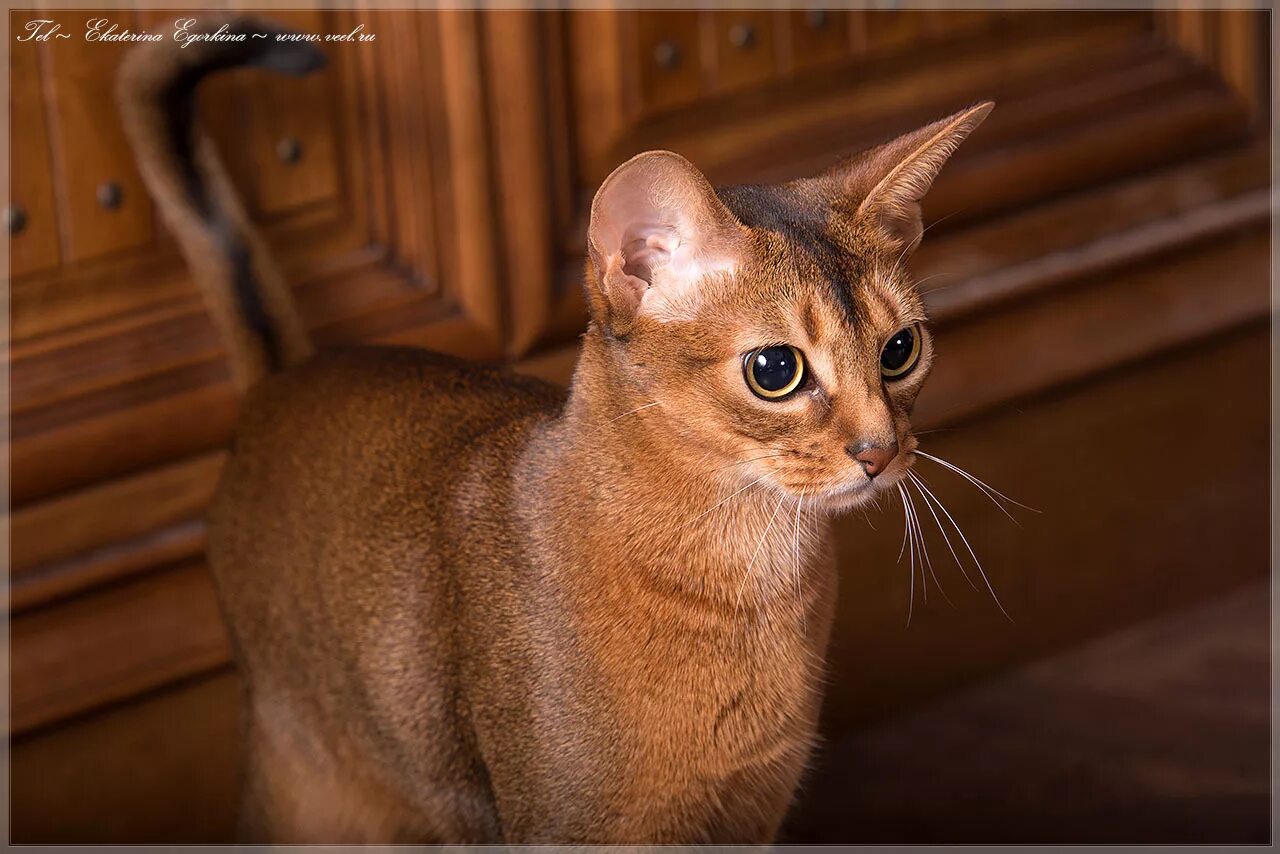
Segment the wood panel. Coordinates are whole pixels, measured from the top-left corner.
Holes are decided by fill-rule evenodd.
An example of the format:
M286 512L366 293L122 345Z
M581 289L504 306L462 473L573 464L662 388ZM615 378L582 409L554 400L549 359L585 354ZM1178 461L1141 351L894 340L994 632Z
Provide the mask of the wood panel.
M775 42L779 37L774 25L776 16L769 10L733 10L704 13L705 40L709 64L707 90L713 93L728 92L753 86L777 76L781 64Z
M132 477L105 483L49 501L28 506L14 513L10 520L9 608L19 611L104 582L198 556L203 546L202 525L197 521L208 503L225 456L220 452L182 461Z
M851 12L837 9L788 10L787 30L790 36L790 68L800 71L818 68L844 58L850 52Z
M627 23L635 30L635 48L627 54L638 84L639 102L646 112L656 112L693 103L698 99L701 87L702 65L702 36L697 14L691 12L664 11L643 14L633 13Z
M11 49L10 128L22 128L21 133L11 133L10 163L11 195L6 208L8 220L5 225L10 239L10 274L19 276L56 265L59 260L58 226L51 174L51 161L40 77L38 46L35 41L15 42ZM26 19L17 13L10 12L10 31L16 37L28 35L21 27Z
M248 144L262 154L256 158L255 209L265 215L278 215L306 205L336 199L340 192L341 176L337 153L344 143L338 124L338 82L333 76L318 74L297 80L261 74L252 89L248 119L250 132ZM304 33L330 33L338 31L335 16L316 10L276 10L271 16L283 26ZM326 55L334 53L322 45Z
M505 140L494 153L495 183L499 199L498 249L506 279L520 283L506 292L509 322L508 353L520 354L532 346L544 327L553 304L553 285L556 265L555 240L547 205L552 196L551 135L548 126L549 94L546 77L548 71L547 52L541 38L541 16L535 11L505 10L486 17L484 69L489 79L505 81L503 85L491 88L488 112L495 139Z
M362 45L335 45L329 51L332 66L311 81L283 80L255 84L249 103L259 103L239 144L256 152L251 190L298 295L305 316L320 341L376 340L417 342L481 358L494 358L503 352L504 307L497 295L485 111L466 88L482 77L477 18L461 12L414 16L415 27L395 26L404 17L386 13L387 49L363 54L364 65L351 52ZM170 245L148 245L141 254L66 266L14 282L14 499L25 502L215 448L225 440L234 411L219 343ZM354 19L351 12L299 13L291 23L304 30L340 30ZM280 163L276 143L295 136L304 150L296 163ZM155 442L125 442L128 435L155 437ZM433 94L422 99L423 80ZM215 103L236 93L232 86Z
M115 113L114 86L115 72L128 44L85 40L86 24L118 13L94 10L74 13L48 13L48 19L72 37L40 43L44 71L43 82L52 118L50 140L58 190L65 259L74 262L147 245L153 239L152 206ZM130 15L125 15L125 25L132 23Z
M866 48L873 52L886 52L905 47L924 40L932 30L930 15L916 10L869 10L859 13L862 18L862 30L865 35Z
M592 80L570 91L579 101L573 138L579 150L575 222L560 233L559 260L562 281L576 277L582 263L581 246L590 191L616 163L643 149L666 148L685 154L718 183L786 180L823 169L839 156L879 142L979 98L995 97L1000 107L952 161L929 196L927 215L953 229L1214 151L1241 145L1256 131L1251 108L1224 87L1225 68L1189 61L1185 47L1161 31L1158 19L1147 13L1099 14L886 11L853 13L838 41L849 48L818 76L803 77L789 46L805 32L803 12L757 20L788 46L769 72L734 92L712 93L713 67L697 100L649 113L627 111L625 89L631 62L642 68L648 57L619 50L607 61L613 19L602 13L568 20L569 57L591 69ZM643 43L692 38L695 15L674 13L638 16ZM581 300L562 300L534 340L552 341L583 322ZM703 47L714 59L733 12L701 17ZM1257 19L1233 19L1236 42L1259 35ZM1264 62L1254 53L1245 63L1256 72ZM864 39L885 43L858 51ZM691 80L679 96L693 99Z
M191 565L143 577L46 610L15 617L11 624L11 648L19 652L12 658L11 685L13 696L25 698L11 707L10 727L18 732L106 703L121 700L226 663L230 651L207 570L201 565Z

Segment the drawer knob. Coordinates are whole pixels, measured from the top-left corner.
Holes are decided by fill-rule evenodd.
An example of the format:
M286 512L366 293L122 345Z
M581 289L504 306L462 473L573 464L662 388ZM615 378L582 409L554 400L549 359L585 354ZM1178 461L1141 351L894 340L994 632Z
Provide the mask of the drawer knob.
M826 10L822 9L810 9L805 12L805 23L811 29L817 30L824 29L827 25L829 21L829 16Z
M283 163L292 165L300 161L302 154L302 143L295 137L290 136L282 139L277 143L276 152L278 159Z
M4 218L5 226L9 235L16 236L20 234L25 228L27 224L27 216L25 212L21 207L14 205L4 207Z
M732 26L728 33L728 37L731 44L736 48L745 50L753 46L756 41L756 30L752 25L744 23L737 23Z
M680 48L674 41L664 40L656 45L653 52L654 59L658 66L667 70L674 70L680 66L682 59Z
M121 205L123 198L123 191L119 184L113 181L109 181L99 185L96 191L96 198L100 206L104 209L110 211L117 210Z

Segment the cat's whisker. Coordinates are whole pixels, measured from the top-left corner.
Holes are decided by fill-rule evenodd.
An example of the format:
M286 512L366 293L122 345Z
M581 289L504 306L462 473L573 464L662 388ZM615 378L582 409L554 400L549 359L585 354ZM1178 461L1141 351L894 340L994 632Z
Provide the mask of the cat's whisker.
M902 542L900 546L900 550L895 562L899 564L907 546L907 540L909 532L909 524L904 527L904 533ZM907 518L906 513L906 502L900 482L897 486L901 498L904 511L904 520Z
M1016 524L1021 524L995 499L999 498L1030 511L1040 513L1041 511L1021 503L1005 495L970 473L948 461L918 449L914 453L943 466L966 479L981 491Z
M911 540L909 579L909 607L906 625L909 629L913 615L915 586L914 547L914 542L910 535L911 526L906 496L902 484L898 483L897 488L902 501L905 528L904 533L904 548L909 540ZM899 560L902 556L900 551Z
M801 516L805 495L803 491L796 505L795 522L793 544L794 563L793 568L793 579L797 604L800 608L802 629L806 629L805 605L802 591L801 576L800 533Z
M623 413L599 425L586 435L588 437L593 436L600 430L613 424L617 421L625 417L655 406L661 405L661 401L653 401Z
M713 473L752 462L762 460L787 456L789 452L784 452L749 458L725 465L711 470L709 473Z
M937 497L932 492L921 477L909 470L907 474L916 484L921 493L922 498L945 542L964 578L974 591L979 589L967 572L962 562L955 551L945 528L942 524L929 499L938 501Z
M689 520L683 527L687 527L725 504L733 498L765 480L769 475L765 474L743 487L737 490L711 507Z
M915 516L917 533L919 541L927 563L929 574L937 586L939 591L948 605L954 608L954 604L946 592L942 583L936 574L932 564L919 515L912 500L912 509ZM918 479L908 470L908 474L915 483L918 490L926 507L933 513L932 509L924 495L922 486ZM910 488L908 487L906 493L910 499ZM937 521L935 514L935 522Z
M781 493L766 527L761 535L757 545L747 566L735 600L735 622L742 595L747 580L751 578L755 562L766 540L786 496L785 492Z
M919 291L920 286L926 282L945 276L954 276L954 273L946 272L939 272L914 281L911 286ZM936 288L932 290L941 290L941 288Z
M907 503L908 516L913 544L917 552L921 555L920 574L923 604L927 606L928 602L928 591L927 578L925 574L925 564L926 558L921 541L918 516L909 489L904 489L903 494L904 499Z
M980 573L986 587L993 600L1004 616L1012 623L1014 621L1000 601L973 549L963 531L942 502L935 497L938 507L949 521L961 540Z

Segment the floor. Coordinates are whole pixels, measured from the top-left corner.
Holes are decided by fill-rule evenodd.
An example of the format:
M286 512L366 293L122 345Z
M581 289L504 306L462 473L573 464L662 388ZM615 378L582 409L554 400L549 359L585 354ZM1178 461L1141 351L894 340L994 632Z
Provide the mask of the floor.
M826 746L786 827L785 841L820 843L1061 843L1267 843L1270 837L1270 657L1269 588L1264 584L1244 588L1207 606L1141 625L1053 659L1046 660L873 729Z

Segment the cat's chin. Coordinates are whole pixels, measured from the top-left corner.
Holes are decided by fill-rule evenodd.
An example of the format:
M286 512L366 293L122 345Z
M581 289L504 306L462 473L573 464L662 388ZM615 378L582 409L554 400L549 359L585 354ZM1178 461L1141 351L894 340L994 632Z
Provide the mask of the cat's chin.
M874 481L868 480L856 481L828 492L817 498L816 503L823 509L831 513L841 513L869 503L882 493L881 485Z

